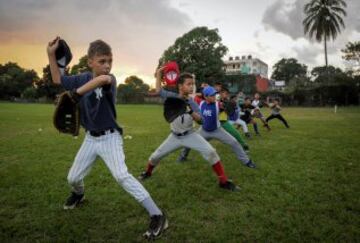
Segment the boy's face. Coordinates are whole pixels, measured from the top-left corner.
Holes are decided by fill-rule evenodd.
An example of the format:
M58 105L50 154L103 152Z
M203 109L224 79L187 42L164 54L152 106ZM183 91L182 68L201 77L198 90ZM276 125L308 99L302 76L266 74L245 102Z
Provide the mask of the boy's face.
M96 55L90 58L89 57L88 64L89 66L96 75L107 75L110 73L112 66L112 55Z
M277 105L279 104L278 100L274 100L274 104Z
M216 100L216 96L214 95L212 96L206 96L205 99L208 103L214 103Z
M222 86L220 85L216 85L215 83L214 87L216 90L216 91L220 92L222 88Z
M204 88L208 86L208 84L204 82L202 84L201 82L201 87Z
M220 94L222 99L227 99L228 97L228 92L226 91L222 91Z
M179 84L179 89L182 93L187 95L193 92L194 83L194 79L190 78L187 78L185 79L183 84Z
M251 103L250 99L246 99L245 102L246 105L250 105Z
M260 96L257 92L254 96L256 100L257 98L257 100L260 99Z

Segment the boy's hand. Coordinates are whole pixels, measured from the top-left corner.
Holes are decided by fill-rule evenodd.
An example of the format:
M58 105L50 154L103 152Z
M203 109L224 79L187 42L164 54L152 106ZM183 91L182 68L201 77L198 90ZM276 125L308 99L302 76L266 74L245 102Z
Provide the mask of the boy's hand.
M59 45L59 42L60 38L58 35L55 39L48 43L47 50L48 55L54 55Z
M111 84L112 82L112 77L109 75L101 75L97 77L103 82L103 85Z
M156 70L155 75L156 79L162 80L163 76L163 73L162 73L165 67L163 66L160 67Z

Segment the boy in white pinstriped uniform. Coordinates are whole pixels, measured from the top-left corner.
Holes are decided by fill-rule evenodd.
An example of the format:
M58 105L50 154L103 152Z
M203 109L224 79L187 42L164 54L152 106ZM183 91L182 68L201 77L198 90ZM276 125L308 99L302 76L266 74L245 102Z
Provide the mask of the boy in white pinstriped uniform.
M171 131L170 135L167 138L151 155L149 159L147 169L138 178L144 180L151 177L153 169L157 166L161 159L178 148L185 147L193 149L201 153L202 156L211 164L214 171L218 177L220 187L231 191L236 191L240 189L232 182L228 180L219 157L214 148L199 134L193 130L193 121L200 121L201 117L199 113L199 109L197 105L189 95L193 92L194 82L193 76L188 73L183 73L177 82L179 93L167 91L161 88L163 67L156 70L156 90L164 100L168 97L176 97L185 99L191 108L188 113L178 116L174 121L170 123Z
M84 198L84 186L83 179L89 172L97 156L101 157L117 182L147 210L151 218L149 229L145 232L144 236L148 238L157 238L167 226L167 220L165 216L152 199L146 190L128 171L125 162L125 156L123 150L122 129L116 124L116 112L115 108L116 88L116 82L115 77L110 74L112 63L112 56L111 47L103 41L99 40L92 42L88 50L88 65L93 71L71 76L61 76L59 69L56 63L55 52L58 46L59 40L59 36L56 39L50 42L47 49L49 60L52 79L55 84L60 84L67 90L71 90L80 100L80 116L81 124L86 130L86 136L76 156L68 175L68 181L72 188L72 193L64 205L64 209L72 209L78 205Z

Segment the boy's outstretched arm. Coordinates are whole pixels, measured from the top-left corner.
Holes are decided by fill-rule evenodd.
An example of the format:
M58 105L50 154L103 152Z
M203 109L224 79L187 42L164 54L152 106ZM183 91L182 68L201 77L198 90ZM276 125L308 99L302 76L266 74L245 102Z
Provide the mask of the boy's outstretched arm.
M56 59L55 53L57 48L58 48L59 44L60 37L58 36L53 40L49 42L47 47L47 51L49 62L50 69L52 80L54 84L61 84L61 76L60 71L57 64Z
M196 112L192 112L191 115L194 120L198 122L201 122L202 120L201 115Z
M88 92L96 88L104 85L108 85L112 83L112 77L109 75L101 75L94 78L80 87L76 89L76 93L80 95L83 95Z
M156 71L155 75L156 79L156 93L159 94L162 87L161 88L162 78L162 72L164 69L164 67L159 67Z

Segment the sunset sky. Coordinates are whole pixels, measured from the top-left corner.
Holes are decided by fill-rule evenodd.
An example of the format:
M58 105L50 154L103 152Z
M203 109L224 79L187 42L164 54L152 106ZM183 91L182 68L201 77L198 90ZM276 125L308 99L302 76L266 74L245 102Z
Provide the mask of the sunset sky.
M302 9L307 0L228 0L224 1L210 0L104 0L65 0L61 1L45 0L0 0L0 64L10 61L16 62L27 69L35 69L41 77L43 67L47 64L46 47L48 41L58 35L65 39L70 46L74 56L71 65L75 64L81 56L85 55L89 42L101 38L112 46L114 58L113 72L120 83L129 75L137 75L149 84L153 84L153 74L159 58L165 49L174 43L175 39L197 26L206 26L218 29L224 43L229 49L228 55L245 55L250 54L261 59L269 65L270 69L279 59L293 57L311 68L318 65L324 65L323 45L307 39L303 34L302 22L303 16ZM334 42L329 43L329 64L340 67L344 67L340 51L348 41L360 41L360 0L346 0L348 16L345 18L346 28Z

